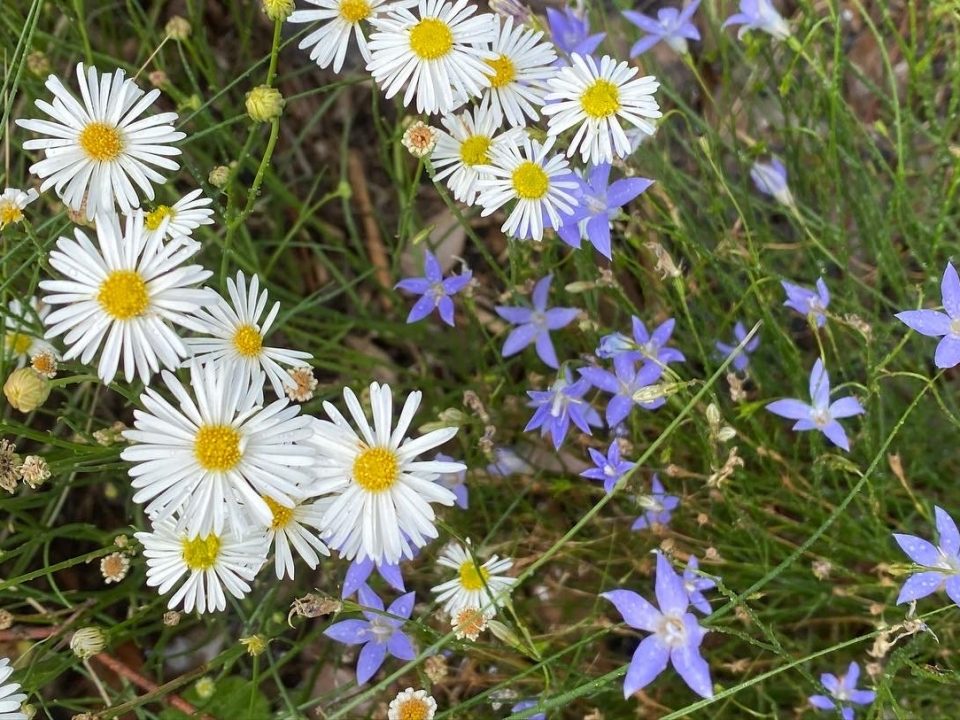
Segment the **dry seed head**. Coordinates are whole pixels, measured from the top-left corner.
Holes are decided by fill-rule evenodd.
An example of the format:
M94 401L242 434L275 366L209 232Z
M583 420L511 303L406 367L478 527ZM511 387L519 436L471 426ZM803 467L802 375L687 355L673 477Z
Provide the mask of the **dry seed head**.
M126 576L129 570L130 562L126 556L118 552L114 552L101 559L100 566L100 570L106 584L117 583L123 580Z
M4 609L0 609L0 631L9 629L12 625L14 620L14 616L8 611Z
M49 478L51 474L46 460L36 455L30 455L25 458L20 468L20 475L23 481L32 488L35 489L41 485Z
M318 384L311 367L307 366L292 368L288 368L287 372L290 378L291 383L285 385L285 390L286 394L292 401L299 402L306 402L313 398L314 392Z

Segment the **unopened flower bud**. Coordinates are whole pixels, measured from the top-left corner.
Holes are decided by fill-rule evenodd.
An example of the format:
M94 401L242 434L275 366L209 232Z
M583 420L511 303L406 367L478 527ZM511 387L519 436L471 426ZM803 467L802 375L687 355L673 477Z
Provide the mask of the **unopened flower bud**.
M166 34L172 39L178 41L186 40L192 32L192 28L188 20L180 16L176 15L168 20L165 27Z
M40 51L35 51L27 55L26 61L28 70L33 74L40 77L46 76L50 71L50 62L46 55Z
M279 117L283 111L284 99L280 92L276 89L267 85L259 85L247 94L245 106L250 118L256 122L269 122Z
M169 78L166 72L162 70L156 70L149 73L148 78L151 85L156 88L162 88L169 84Z
M227 184L230 174L230 168L226 166L221 165L213 168L208 175L208 182L215 187L222 188Z
M197 680L194 686L194 689L198 697L203 700L209 700L214 694L216 690L216 685L213 679L207 675Z
M14 371L8 378L3 387L4 395L11 406L23 413L31 412L44 403L50 392L50 385L48 380L29 367L25 367Z
M267 642L260 634L255 634L247 637L242 637L238 640L245 648L247 653L251 656L255 657L263 653L267 646Z
M639 389L633 394L632 399L638 403L648 403L671 396L683 388L685 383L668 383L656 383Z
M168 627L173 627L177 626L180 622L181 618L181 613L174 611L168 611L163 614L162 619L163 624Z
M282 21L287 19L293 12L295 8L294 0L262 0L261 4L263 11L270 20L277 21Z
M106 647L106 638L103 632L99 627L93 626L88 626L80 629L76 631L70 641L70 647L73 653L80 659L87 659L101 652Z

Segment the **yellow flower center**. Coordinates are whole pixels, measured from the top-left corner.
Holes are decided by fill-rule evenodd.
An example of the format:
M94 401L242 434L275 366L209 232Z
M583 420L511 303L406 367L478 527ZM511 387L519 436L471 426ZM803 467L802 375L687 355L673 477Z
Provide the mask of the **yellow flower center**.
M500 88L505 86L512 82L516 76L516 69L514 64L510 58L503 54L497 58L485 61L494 70L495 74L491 79L491 86L494 88Z
M461 143L460 150L461 161L467 166L484 165L489 164L490 160L488 153L492 141L489 137L481 135L475 135L468 138Z
M365 490L372 493L379 493L390 489L398 479L399 472L399 465L397 457L393 451L382 447L371 447L363 450L354 461L352 471L353 479Z
M112 161L123 152L124 143L120 132L114 127L101 122L93 122L83 128L79 136L79 144L90 159L97 161Z
M586 88L580 98L582 108L587 115L595 119L605 118L615 113L620 109L619 90L615 84L605 79L597 79L593 84Z
M410 698L402 702L399 706L397 716L398 720L425 720L428 718L430 709L426 701L420 698Z
M453 45L453 33L446 23L436 18L423 18L410 30L410 48L421 60L434 60L442 57L449 53Z
M477 591L484 588L489 577L489 571L484 568L478 566L471 560L466 560L460 567L459 571L460 583L463 588L469 591Z
M205 570L209 569L215 565L219 554L221 543L219 537L213 533L205 537L197 536L191 539L185 539L181 541L183 559L188 568L193 571Z
M149 306L149 296L145 282L138 272L130 270L115 270L110 273L100 286L97 299L104 311L115 320L125 320L142 315Z
M158 205L153 211L145 216L144 225L147 230L154 231L158 229L164 220L168 217L173 218L174 212L171 207L164 205Z
M23 219L23 215L22 211L17 204L12 201L0 201L0 230L9 224L18 222Z
M33 341L32 337L23 333L11 332L6 335L6 345L13 355L17 356L26 354L30 347Z
M209 471L220 472L227 471L235 467L240 460L242 455L240 448L240 433L232 427L221 425L203 425L198 429L194 443L194 454L201 467Z
M240 355L247 358L256 357L260 354L262 347L262 336L254 326L248 324L238 327L233 336L233 343L235 348Z
M273 517L270 527L271 530L279 530L284 528L289 524L293 517L294 509L285 507L281 505L271 498L267 496L262 496L269 508Z
M370 17L371 8L369 4L366 0L343 0L340 4L340 14L343 19L350 23L357 23Z
M512 184L518 198L537 200L542 198L547 194L549 187L549 179L545 171L537 164L529 160L521 163L512 173Z

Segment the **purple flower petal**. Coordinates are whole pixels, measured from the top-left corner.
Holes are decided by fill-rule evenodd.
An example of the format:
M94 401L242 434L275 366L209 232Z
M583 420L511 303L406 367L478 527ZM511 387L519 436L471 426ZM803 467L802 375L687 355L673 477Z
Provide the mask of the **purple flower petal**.
M815 362L810 375L809 384L809 390L813 407L818 409L823 408L827 408L829 404L830 384L829 376L820 357Z
M954 520L948 513L938 506L935 506L935 513L936 525L938 532L938 542L940 547L946 555L956 558L960 552L960 533Z
M800 420L809 419L812 408L807 404L795 399L784 399L769 403L765 406L768 411L776 415L789 419Z
M674 667L690 688L699 695L706 698L713 697L713 689L708 665L701 655L698 648L685 645L673 649L671 653L671 660Z
M414 659L417 653L410 640L403 632L396 632L390 638L387 643L387 648L390 654L394 657L404 661L409 661Z
M437 307L442 321L449 326L453 327L455 326L455 322L454 318L455 310L454 304L450 297L444 296L437 301Z
M502 306L498 306L494 309L500 317L514 325L520 325L529 323L534 312L528 308L522 307Z
M829 407L829 415L835 419L840 419L863 414L865 410L857 399L853 397L846 397L834 401Z
M821 430L824 435L835 445L846 451L849 451L849 441L845 431L838 422L834 420L826 424Z
M510 332L504 344L502 351L502 356L506 358L518 353L532 343L541 334L539 328L532 324L525 324L517 327Z
M532 301L535 309L542 312L546 310L551 283L553 278L553 274L549 274L535 284L532 295Z
M653 184L652 180L644 178L626 178L617 181L612 184L608 190L607 199L608 207L613 208L618 208L622 207L633 200L648 189Z
M942 301L945 311L951 318L960 319L960 279L952 263L948 263L945 269L941 284Z
M549 333L542 332L537 335L535 345L536 351L541 360L550 367L555 369L559 369L559 362L551 339Z
M414 606L415 592L410 592L401 596L392 602L387 611L391 615L403 618L410 618Z
M342 597L346 598L354 594L366 581L369 577L375 564L368 557L361 561L355 561L349 566L345 576Z
M960 337L949 334L943 337L938 344L935 353L935 364L938 368L945 369L953 367L960 363Z
M586 236L592 246L608 260L612 259L610 224L607 214L603 214L592 217L587 223L586 228Z
M430 315L436 305L432 294L426 294L420 297L413 306L406 320L408 324L419 321Z
M952 575L946 579L945 586L946 593L953 603L960 607L960 576L956 575Z
M560 308L559 307L549 309L544 313L546 326L550 330L560 330L578 317L580 311L575 308Z
M921 566L928 567L935 567L938 563L940 559L940 553L936 546L926 540L916 536L898 533L894 533L893 537L900 547L914 563Z
M914 601L927 596L937 591L943 582L943 576L942 572L928 571L915 574L908 578L902 587L897 599L897 604Z
M424 257L425 278L431 283L441 282L442 278L442 270L439 263L434 255L429 250L425 250Z
M369 627L369 622L357 619L351 619L338 622L325 629L323 634L338 642L351 645L364 643L369 640L367 631Z
M619 589L600 594L602 597L612 602L627 624L636 629L654 633L662 616L659 610L637 593L627 590Z
M395 287L406 291L422 295L430 290L430 283L424 278L407 278L399 281Z
M655 586L655 592L660 610L665 614L682 614L686 612L689 604L689 599L680 577L672 567L669 561L663 553L658 553Z
M946 335L950 332L950 318L942 312L934 310L916 310L897 313L895 317L916 332L929 337L940 337Z
M835 705L831 699L823 695L815 695L808 698L809 703L814 707L821 710L829 710L834 709Z
M362 685L369 681L370 679L382 665L386 657L387 649L387 645L374 642L368 642L362 649L359 654L356 671L358 684Z
M647 685L666 669L670 655L668 648L654 635L650 635L642 640L631 659L624 683L624 697L628 698L636 692Z

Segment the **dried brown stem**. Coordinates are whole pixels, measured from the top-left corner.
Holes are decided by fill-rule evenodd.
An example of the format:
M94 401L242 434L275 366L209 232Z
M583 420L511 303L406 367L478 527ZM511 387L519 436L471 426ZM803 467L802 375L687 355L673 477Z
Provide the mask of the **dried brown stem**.
M374 267L376 280L386 289L392 285L387 252L379 231L370 197L360 154L351 148L348 155L347 172L358 214L362 222L366 245L370 260ZM388 294L380 294L380 300L384 310L390 310L393 306Z
M197 716L202 720L215 720L208 715L200 714L198 710L182 698L174 694L163 694L164 687L138 673L121 661L106 653L100 653L94 656L97 661L117 675L124 678L140 689L145 691L146 695L138 697L136 703L140 705L149 700L154 700L166 703L175 709L191 717ZM116 706L99 713L96 717L114 717L124 706Z

